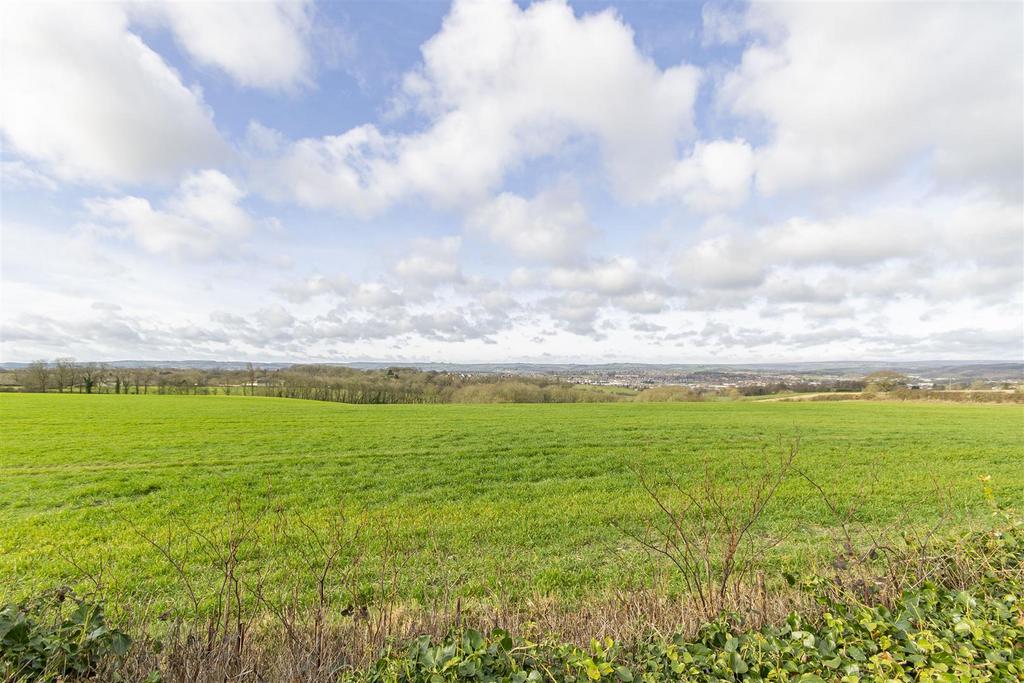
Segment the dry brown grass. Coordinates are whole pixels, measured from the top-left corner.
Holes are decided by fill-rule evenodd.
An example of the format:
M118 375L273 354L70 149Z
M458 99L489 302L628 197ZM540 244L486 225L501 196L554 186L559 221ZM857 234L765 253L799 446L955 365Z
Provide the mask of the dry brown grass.
M679 597L666 597L665 591L653 589L617 593L571 607L558 601L540 596L516 605L481 601L465 607L458 601L444 609L427 609L413 605L376 605L362 612L346 616L335 614L318 625L315 610L291 608L280 616L258 611L244 621L244 638L233 624L225 629L222 621L210 619L161 621L148 619L143 609L137 617L127 616L120 626L135 636L135 643L121 670L129 680L141 680L154 671L159 671L163 682L264 681L331 681L347 670L363 669L373 663L384 649L426 634L437 639L465 625L486 632L499 628L536 641L548 637L586 647L593 637L609 637L625 645L653 635L695 634L705 621L699 602ZM805 593L797 590L766 591L763 585L737 591L728 605L736 620L753 627L767 622L778 623L794 610L812 618L818 607Z

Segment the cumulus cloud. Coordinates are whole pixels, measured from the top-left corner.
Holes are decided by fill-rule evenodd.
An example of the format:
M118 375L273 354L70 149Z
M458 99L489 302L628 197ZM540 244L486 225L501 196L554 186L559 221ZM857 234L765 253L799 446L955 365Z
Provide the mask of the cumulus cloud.
M663 70L637 49L631 29L611 10L577 17L569 5L557 0L536 3L523 10L511 0L456 0L438 33L422 46L422 67L406 75L403 89L409 110L428 120L426 127L409 134L386 134L370 123L331 137L309 138L281 146L269 159L255 162L255 174L270 195L292 198L310 206L329 206L366 215L412 195L449 205L482 198L518 163L556 152L571 135L595 140L613 186L625 197L645 197L676 161L676 144L693 134L693 105L699 81L699 70L685 63ZM283 187L276 187L279 178L287 179Z
M653 61L617 12L577 10L564 1L457 0L436 34L421 45L421 61L364 110L387 113L322 137L321 97L302 99L319 65L311 47L325 30L310 3L149 3L49 5L8 3L0 10L5 52L0 109L3 143L3 353L22 360L44 355L126 356L331 358L350 353L379 358L391 349L411 356L476 360L483 344L497 344L489 357L553 352L568 358L683 356L800 358L836 356L1019 355L1024 291L1021 6L1012 4L705 6L701 46L738 45L700 55L713 63L703 72L676 59ZM254 122L240 132L236 108L222 113L226 139L245 138L234 155L222 139L201 91L172 68L180 59L220 103L248 88L268 91L244 98L257 121L284 103L294 108L299 140ZM282 208L301 231L261 230L260 195L299 205ZM254 276L251 261L265 254L294 263L295 275ZM315 87L333 98L348 83L327 79ZM328 219L309 207L355 214ZM403 224L404 243L387 232ZM139 251L180 258L139 258Z
M549 284L559 289L586 290L605 295L626 295L635 294L643 288L645 277L637 261L631 258L619 257L596 262L580 268L557 268L552 270L548 277Z
M472 212L466 223L471 232L484 235L494 242L509 249L515 256L532 261L565 263L579 260L597 231L592 227L583 204L568 189L562 188L541 193L530 199L511 193L503 193Z
M352 307L360 309L383 309L400 307L405 304L406 298L402 293L381 283L362 283L355 288L349 296L346 303L347 307Z
M450 236L438 239L416 238L409 246L408 253L395 264L394 271L403 281L416 285L428 287L460 281L462 277L458 260L458 256L461 245L461 238Z
M487 341L493 336L509 328L511 320L504 312L495 312L474 304L450 304L443 307L419 306L401 302L393 306L370 306L364 301L355 306L342 305L324 315L319 315L295 324L295 335L301 342L313 345L323 342L349 343L363 341L404 340L416 339L446 342Z
M771 141L756 151L757 187L766 194L811 187L843 191L900 174L914 163L925 163L944 179L999 182L1019 193L1023 150L1021 121L1024 117L1024 50L1020 36L1023 9L1019 3L754 3L745 16L745 29L758 36L744 52L741 64L723 79L718 95L722 104L734 113L765 123Z
M748 198L754 171L754 154L750 145L745 141L737 139L730 141L720 140L696 143L691 155L679 161L660 182L660 190L663 196L670 198L678 198L689 207L706 212L727 209L742 205Z
M93 199L86 202L87 209L99 220L118 229L120 233L133 240L148 252L208 256L238 241L252 231L255 221L239 203L246 193L228 177L219 171L207 170L186 176L175 193L159 208L154 208L147 199L135 196Z
M179 43L196 62L223 70L241 85L254 88L283 89L309 84L312 61L307 42L311 27L311 3L303 0L266 0L258 2L169 2L141 3L132 7L133 13L141 19L166 23L170 27Z
M595 328L601 308L605 303L604 298L592 293L576 291L557 296L547 297L540 301L539 310L548 316L558 327L577 335L601 339L604 335Z
M186 87L176 73L128 27L128 18L122 6L102 3L78 3L57 7L48 3L4 2L0 11L5 66L0 71L0 125L10 150L40 162L59 179L87 183L122 183L165 182L176 179L180 172L222 159L226 149L213 123L213 116L198 90Z
M352 280L344 274L331 277L320 275L314 275L297 282L285 282L274 287L275 291L290 302L298 304L307 302L318 296L327 294L344 295L350 293L353 289Z
M603 313L614 315L625 313L648 315L660 313L668 309L672 291L659 274L645 271L635 259L623 256L604 259L593 259L579 266L554 268L532 271L521 269L510 274L509 283L513 287L540 293L540 298L530 305L532 313L550 318L559 328L577 335L604 338L602 330L615 323L606 317L599 329L597 324Z
M653 314L662 312L667 308L668 302L667 297L661 293L649 291L644 291L631 294L617 296L613 298L613 303L616 307L625 311L640 314Z
M969 297L1010 299L1019 296L1024 279L1020 258L1024 250L1024 206L989 196L967 195L956 197L881 206L867 212L844 214L822 219L797 217L753 230L737 229L700 239L678 253L674 270L675 278L690 295L692 305L742 307L755 298L776 302L838 302L848 297L890 298L904 296L933 300L953 300Z
M703 240L683 251L677 259L676 268L677 277L694 288L729 289L742 289L756 286L762 283L766 275L766 266L761 256L757 251L755 240L744 241L741 237L719 236Z

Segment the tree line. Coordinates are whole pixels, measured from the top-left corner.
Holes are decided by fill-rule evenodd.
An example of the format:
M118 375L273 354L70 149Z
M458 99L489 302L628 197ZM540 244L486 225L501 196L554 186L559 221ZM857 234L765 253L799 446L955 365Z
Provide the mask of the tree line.
M222 394L292 398L360 404L449 403L556 403L636 401L698 401L714 398L736 399L785 393L857 393L866 398L880 394L896 396L919 389L904 375L891 371L879 371L860 379L833 379L825 381L774 381L724 388L707 388L668 384L648 387L638 392L628 389L569 383L557 377L435 371L398 367L375 370L364 370L332 365L300 365L274 369L249 364L241 369L127 367L59 358L51 361L37 360L14 373L14 384L5 388L31 392L141 394ZM944 383L944 389L991 389L992 382L977 381L971 384Z
M15 385L25 392L91 393L150 393L150 389L159 387L165 394L168 385L180 389L184 387L186 379L179 370L174 373L163 372L152 368L126 368L91 362L78 362L71 358L58 358L51 361L37 360L14 372Z
M130 367L111 366L101 363L79 363L68 357L50 361L38 360L15 372L15 383L19 390L29 392L144 394L227 394L292 398L362 404L519 402L534 403L605 402L621 400L623 396L594 387L573 385L555 378L494 375L420 370L396 367L378 370L361 370L338 366L302 365L279 369L270 369L249 364L244 369L230 370L218 369Z

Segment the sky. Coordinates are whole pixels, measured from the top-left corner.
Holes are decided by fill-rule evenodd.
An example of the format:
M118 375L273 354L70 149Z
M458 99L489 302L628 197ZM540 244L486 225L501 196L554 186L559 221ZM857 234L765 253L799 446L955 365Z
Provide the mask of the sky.
M2 3L0 58L0 361L72 356L82 360L199 359L315 362L718 362L1024 358L1024 5L1020 3L734 3L459 0L443 2Z

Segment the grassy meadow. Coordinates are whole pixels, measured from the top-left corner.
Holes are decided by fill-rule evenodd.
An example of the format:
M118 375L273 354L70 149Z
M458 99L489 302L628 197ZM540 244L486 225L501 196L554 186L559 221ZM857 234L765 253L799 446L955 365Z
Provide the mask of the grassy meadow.
M97 574L109 592L180 604L183 592L172 567L143 536L175 539L186 569L217 574L201 542L181 540L184 526L208 535L223 527L230 498L241 498L244 510L287 511L317 528L343 504L350 525L363 524L367 572L386 546L400 561L397 589L404 600L428 600L446 585L465 597L499 595L515 600L541 594L571 601L587 594L651 582L651 562L621 529L640 528L655 508L638 481L637 470L661 482L670 473L685 486L696 485L706 465L721 482L744 482L796 435L802 440L796 465L839 500L862 499L861 514L870 525L927 524L938 517L937 489L950 505L951 524L968 525L987 513L979 477L987 476L996 499L1007 504L1024 501L1024 407L1013 405L932 404L887 402L785 403L781 402L358 406L287 399L210 396L0 394L0 571L9 592L22 593ZM821 538L836 521L809 483L793 475L784 482L758 533L785 536L765 563L800 568L821 555ZM248 558L283 585L297 576L295 555L271 520L264 525L265 536Z

